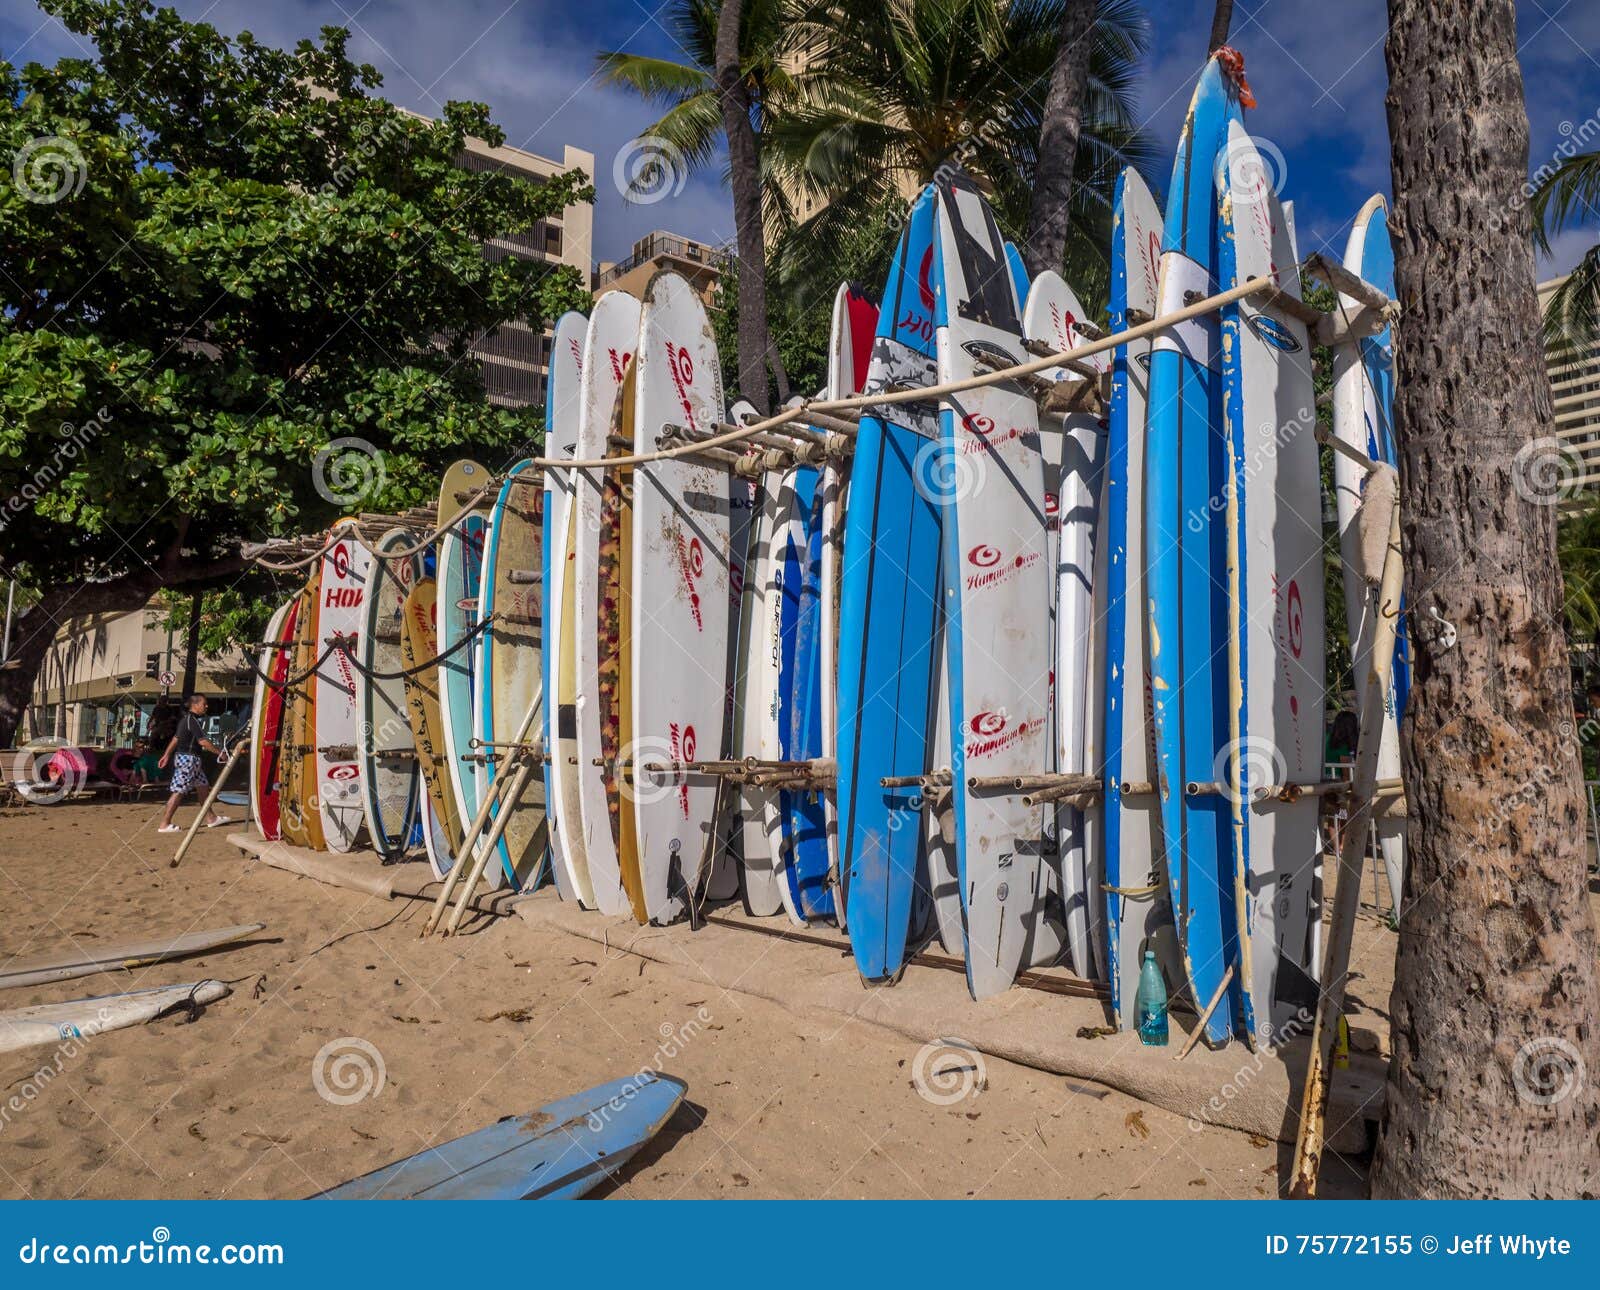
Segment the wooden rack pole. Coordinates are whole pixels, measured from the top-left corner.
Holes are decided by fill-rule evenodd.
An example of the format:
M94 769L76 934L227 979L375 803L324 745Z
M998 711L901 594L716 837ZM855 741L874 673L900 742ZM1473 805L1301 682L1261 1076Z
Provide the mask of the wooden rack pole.
M1351 783L1351 814L1345 826L1339 860L1338 879L1321 976L1321 987L1314 1019L1289 1195L1295 1199L1315 1196L1322 1153L1326 1147L1326 1119L1333 1048L1344 1003L1354 925L1359 904L1361 873L1377 777L1378 758L1397 629L1402 584L1399 497L1391 508L1389 543L1382 570L1374 635L1365 682L1357 757Z

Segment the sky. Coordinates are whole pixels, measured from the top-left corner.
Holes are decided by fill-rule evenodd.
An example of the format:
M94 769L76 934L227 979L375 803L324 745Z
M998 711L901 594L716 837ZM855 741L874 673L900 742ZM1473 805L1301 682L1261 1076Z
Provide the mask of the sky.
M383 72L383 93L404 107L435 114L450 98L486 101L512 144L558 159L568 143L596 155L595 257L608 260L625 257L634 239L658 227L719 244L732 234L731 206L719 163L675 181L653 205L629 204L621 195L632 142L653 120L652 108L627 93L599 85L593 73L599 49L620 49L671 58L684 57L671 28L669 4L653 0L430 0L174 0L179 12L230 33L248 29L273 44L289 45L331 23L352 29L351 54ZM1352 218L1368 195L1388 191L1384 0L1237 0L1232 43L1245 54L1247 75L1260 105L1245 121L1269 158L1280 158L1282 194L1294 202L1302 254L1325 248L1341 255ZM1551 160L1569 135L1599 143L1600 99L1600 4L1592 0L1517 0L1518 32L1530 120L1530 170ZM1139 96L1139 114L1166 154L1171 152L1205 52L1213 0L1147 0L1153 42ZM0 0L0 53L12 63L53 60L74 50L74 39L29 0ZM1559 236L1540 276L1569 269L1600 232L1600 219Z

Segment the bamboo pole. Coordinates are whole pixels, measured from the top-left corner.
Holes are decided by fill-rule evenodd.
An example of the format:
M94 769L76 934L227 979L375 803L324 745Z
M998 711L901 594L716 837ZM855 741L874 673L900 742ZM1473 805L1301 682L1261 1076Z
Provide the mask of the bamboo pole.
M209 814L236 762L248 762L248 739L236 746L235 752L221 768L216 779L202 805L199 813L181 842L168 867L176 869L192 843L202 824Z
M1389 544L1382 571L1374 636L1365 684L1357 758L1351 782L1351 813L1346 823L1339 860L1338 883L1322 969L1321 989L1314 1018L1289 1197L1303 1200L1315 1196L1321 1157L1326 1147L1326 1121L1332 1053L1344 1000L1354 926L1360 898L1360 881L1370 816L1373 810L1380 741L1400 610L1402 572L1398 497L1391 510Z
M466 880L461 886L460 896L444 935L451 936L457 932L477 886L489 864L495 856L497 846L508 825L516 805L534 770L536 763L524 760L508 778L508 786L501 799L505 807L496 814L492 829L479 847Z
M430 935L437 927L453 891L458 884L467 866L467 857L473 855L473 847L500 795L500 787L509 777L497 776L480 806L477 814L463 837L455 863L445 875L433 909L421 933L422 938ZM536 716L542 709L543 692L541 687L534 697L517 733L515 742L520 743L526 740Z
M1207 1023L1229 987L1235 974L1235 965L1229 965L1209 1002L1199 1016L1198 1022L1174 1060L1179 1062L1190 1052L1205 1033Z

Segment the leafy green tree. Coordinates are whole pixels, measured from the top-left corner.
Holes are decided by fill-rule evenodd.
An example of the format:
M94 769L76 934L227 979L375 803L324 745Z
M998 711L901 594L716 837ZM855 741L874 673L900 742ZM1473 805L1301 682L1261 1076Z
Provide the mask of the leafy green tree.
M160 589L242 587L264 615L271 603L238 556L240 540L319 528L341 513L417 503L430 497L441 465L466 450L499 456L540 434L537 413L489 406L468 346L515 317L534 326L589 299L576 272L484 253L485 238L519 232L593 194L588 178L574 171L535 187L502 172L469 172L456 164L469 136L503 142L484 104L449 103L438 122L414 116L373 95L380 75L346 56L347 31L333 27L285 52L242 34L235 39L139 0L44 0L43 8L94 47L95 57L0 68L0 549L0 571L39 593L17 629L12 666L0 672L0 746L9 743L56 625L73 614L134 610Z

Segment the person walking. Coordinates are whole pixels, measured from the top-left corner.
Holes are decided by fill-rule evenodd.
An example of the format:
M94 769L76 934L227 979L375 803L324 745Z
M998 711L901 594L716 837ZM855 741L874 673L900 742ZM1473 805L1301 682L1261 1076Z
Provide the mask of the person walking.
M223 753L205 735L201 719L206 713L208 702L205 696L196 694L186 698L183 714L158 764L163 770L171 763L173 767L170 782L170 792L159 833L175 833L181 831L173 818L183 798L191 791L210 787L198 752L203 749L222 759ZM207 828L232 823L228 817L213 813L206 823Z

